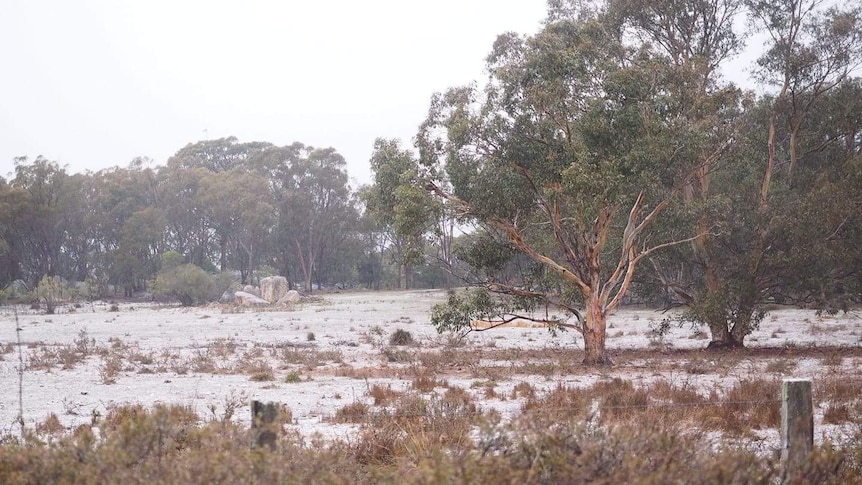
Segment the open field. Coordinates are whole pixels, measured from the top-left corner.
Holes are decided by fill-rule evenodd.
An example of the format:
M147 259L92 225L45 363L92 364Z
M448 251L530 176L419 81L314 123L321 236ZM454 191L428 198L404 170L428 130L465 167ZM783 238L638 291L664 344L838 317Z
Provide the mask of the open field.
M821 316L809 311L782 309L771 312L747 342L749 349L722 353L702 350L708 340L703 330L674 326L664 338L651 331L666 315L644 308L625 308L610 319L608 346L616 363L610 368L583 367L580 338L573 331L552 335L546 329L515 326L471 333L463 339L437 333L429 323L429 309L445 295L436 291L330 294L288 310L262 311L214 306L190 309L123 302L114 310L105 302L61 309L59 314L45 315L29 309L19 313L24 364L23 411L26 429L56 433L94 423L128 405L182 405L204 422L231 422L246 426L250 420L248 400L283 402L290 415L283 429L304 439L351 442L376 419L379 425L407 413L431 413L436 402L496 424L525 420L551 423L586 417L602 424L650 422L698 429L717 442L730 442L763 455L772 455L778 446L778 388L783 377L806 377L814 379L815 439L841 445L852 440L862 424L862 319L858 313ZM3 392L0 396L0 432L6 436L18 434L18 354L13 311L4 307L0 316L0 370ZM426 404L411 408L411 399L424 399ZM471 424L470 437L482 434Z

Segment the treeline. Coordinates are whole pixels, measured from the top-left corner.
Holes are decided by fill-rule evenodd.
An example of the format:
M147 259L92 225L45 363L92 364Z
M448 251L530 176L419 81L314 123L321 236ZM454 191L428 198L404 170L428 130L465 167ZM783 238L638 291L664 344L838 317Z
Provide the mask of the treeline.
M58 163L41 158L16 160L14 177L8 181L0 179L0 289L19 279L31 290L46 276L57 276L69 282L88 282L90 289L105 295L120 291L128 295L148 290L162 266L162 256L178 252L188 262L210 273L232 272L242 284L253 283L260 275L281 274L300 289L335 286L398 287L400 274L392 259L384 227L364 210L358 191L350 186L343 157L332 148L318 149L298 143L282 147L263 142L241 143L233 137L194 143L182 148L162 166L154 166L146 159L137 159L128 165L92 173L70 173ZM446 279L439 269L419 263L418 286L440 286Z

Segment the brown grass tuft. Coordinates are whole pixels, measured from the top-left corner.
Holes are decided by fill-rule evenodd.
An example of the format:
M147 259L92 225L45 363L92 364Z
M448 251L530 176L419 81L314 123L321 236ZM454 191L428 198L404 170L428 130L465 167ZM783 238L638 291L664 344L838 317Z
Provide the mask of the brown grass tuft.
M373 399L373 404L376 406L385 406L389 404L404 393L393 390L390 385L382 386L384 385L376 384L369 389L368 395Z
M342 407L337 410L333 419L335 423L360 423L366 421L369 414L369 409L368 405L360 401L356 401Z

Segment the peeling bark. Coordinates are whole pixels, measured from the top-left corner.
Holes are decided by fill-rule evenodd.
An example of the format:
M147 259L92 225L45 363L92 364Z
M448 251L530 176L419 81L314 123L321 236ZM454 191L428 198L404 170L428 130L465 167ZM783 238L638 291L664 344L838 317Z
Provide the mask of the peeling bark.
M612 365L613 363L608 354L606 348L606 333L607 315L597 298L593 297L587 303L587 307L586 318L584 324L583 334L585 345L585 357L583 363L586 365Z

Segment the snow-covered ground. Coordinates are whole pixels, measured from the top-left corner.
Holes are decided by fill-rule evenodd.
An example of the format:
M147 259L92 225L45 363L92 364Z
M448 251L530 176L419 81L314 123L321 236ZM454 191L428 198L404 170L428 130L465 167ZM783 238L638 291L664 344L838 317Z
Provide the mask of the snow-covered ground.
M117 405L171 403L190 405L202 418L220 419L233 412L233 420L249 421L248 400L282 402L291 410L296 428L304 434L346 438L356 428L330 420L337 410L355 401L371 402L367 392L377 383L401 391L411 388L410 364L399 363L397 352L437 352L449 348L478 355L507 355L509 367L520 351L533 356L545 350L550 357L583 348L579 336L574 331L553 335L544 328L510 327L470 333L457 348L451 335L439 335L430 324L430 308L446 296L439 291L333 293L287 310L238 310L215 306L193 309L132 303L121 304L116 312L105 302L63 308L54 316L18 307L25 370L23 374L23 414L28 427L55 413L66 428L88 422ZM703 389L778 372L817 379L827 372L861 379L862 345L862 318L858 312L821 317L810 311L783 309L772 311L746 342L749 346L787 349L770 369L768 359L749 360L744 356L731 368L710 365L720 354L705 352L675 354L673 350L705 348L707 334L687 326L672 326L668 334L659 339L652 330L668 315L644 308L624 308L610 319L607 344L611 352L642 348L644 356L607 369L582 368L574 372L529 375L516 371L501 376L498 364L493 378L497 394L509 395L518 382L529 382L539 391L562 385L583 386L618 376L644 386L657 379L683 380ZM0 434L15 432L19 405L19 362L14 309L0 307ZM483 408L494 407L505 417L516 414L522 400L483 398L481 367L497 365L483 357L469 371L455 366L438 371L450 384L471 391ZM844 347L852 349L848 357L795 356L793 350L814 346ZM398 329L408 331L417 342L413 347L389 347L389 337ZM706 367L704 373L680 370L690 361ZM680 364L654 368L663 358ZM821 435L834 429L823 425Z

